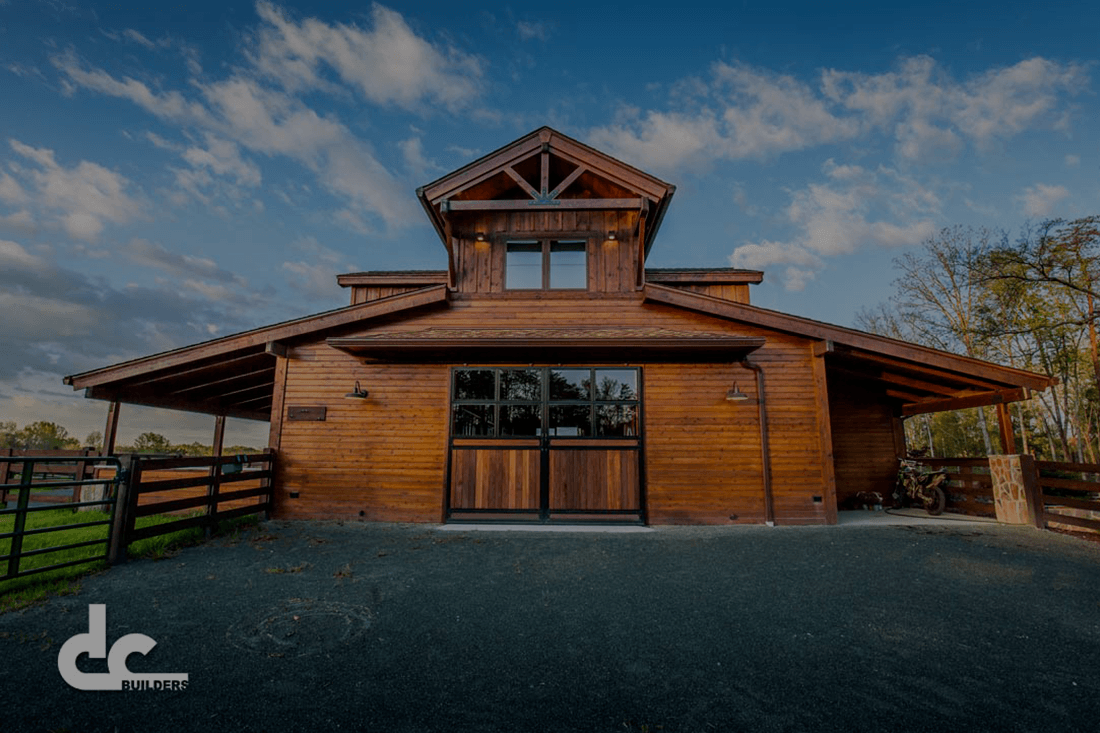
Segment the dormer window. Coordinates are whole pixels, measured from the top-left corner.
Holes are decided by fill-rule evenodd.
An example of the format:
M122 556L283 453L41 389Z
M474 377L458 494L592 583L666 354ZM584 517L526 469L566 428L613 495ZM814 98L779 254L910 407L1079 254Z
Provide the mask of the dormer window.
M583 290L587 288L587 241L582 239L543 240L531 239L527 240L509 240L506 245L505 288L511 290L527 290L572 289Z

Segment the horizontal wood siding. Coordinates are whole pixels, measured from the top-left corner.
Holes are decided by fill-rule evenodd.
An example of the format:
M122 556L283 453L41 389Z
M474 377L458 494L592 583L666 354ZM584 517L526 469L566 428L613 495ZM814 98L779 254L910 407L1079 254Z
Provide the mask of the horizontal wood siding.
M671 287L677 287L688 291L745 304L750 304L750 293L748 284L700 284L688 283L684 284L672 283Z
M893 417L889 404L885 401L881 388L875 388L860 380L827 368L831 426L838 506L842 509L853 502L856 494L862 491L878 492L887 500L892 493L898 467L895 445Z
M439 365L370 365L321 343L292 349L289 353L285 404L316 404L328 406L325 422L283 422L280 443L281 482L276 495L275 516L286 518L356 518L385 521L441 521L443 510L449 394L449 368ZM370 395L367 399L344 399L357 379Z
M549 497L551 510L621 510L640 511L638 451L634 450L593 449L561 449L550 451Z
M537 448L516 450L490 449L457 449L452 452L451 475L451 508L456 509L487 509L538 510L540 491L540 452Z
M280 451L285 478L276 499L279 516L363 517L394 521L440 521L446 470L449 366L445 365L370 365L322 344L290 349L285 404L327 405L326 422L283 422ZM527 298L457 295L447 309L420 313L377 327L388 332L443 328L575 327L581 323L612 327L643 327L763 337L768 343L750 357L765 369L773 491L777 523L826 522L825 504L812 498L825 495L822 440L814 396L815 387L810 341L643 301L638 294ZM647 519L652 523L723 523L763 521L763 483L756 403L727 402L724 396L734 381L753 399L757 398L753 373L734 364L650 364L631 361L624 353L624 363L643 367ZM367 400L343 400L357 379L371 394ZM300 491L299 499L286 498L290 489ZM347 336L371 333L366 329Z
M379 299L420 289L425 286L419 285L412 285L408 286L351 286L352 295L350 305L355 305Z
M464 293L505 293L505 249L498 235L513 235L517 238L568 236L592 234L588 256L588 291L593 292L622 292L635 290L635 279L637 275L637 248L633 233L638 214L630 211L564 211L485 212L477 214L455 215L455 229L456 291ZM609 230L617 233L617 241L605 241ZM474 239L479 232L484 233L490 241L478 242Z

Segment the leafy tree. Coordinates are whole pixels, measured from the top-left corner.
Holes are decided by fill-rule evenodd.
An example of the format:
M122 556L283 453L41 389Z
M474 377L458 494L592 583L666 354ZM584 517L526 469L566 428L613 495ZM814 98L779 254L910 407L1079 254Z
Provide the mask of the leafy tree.
M75 449L80 447L78 440L68 434L67 429L55 423L47 421L37 421L26 426L15 434L14 447L35 450Z
M98 450L102 450L104 441L102 433L97 430L88 434L84 441L83 446L96 448Z
M0 421L0 448L10 448L15 447L15 443L17 431L17 424L13 421Z
M169 440L164 436L160 434L152 432L146 432L139 435L132 446L133 452L140 453L156 453L160 454L173 452L173 447Z

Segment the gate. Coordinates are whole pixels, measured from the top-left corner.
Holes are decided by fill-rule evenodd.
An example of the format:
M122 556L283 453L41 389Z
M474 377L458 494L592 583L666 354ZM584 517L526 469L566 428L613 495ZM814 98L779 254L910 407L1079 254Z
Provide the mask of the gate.
M3 491L6 498L15 493L15 508L0 507L0 520L6 528L8 516L13 517L10 531L0 532L0 551L7 544L7 553L0 555L1 581L86 563L107 560L119 484L124 477L119 460L113 457L85 456L27 456L0 456L0 473L4 478ZM97 507L111 514L109 519L36 527L33 520L44 512ZM24 550L24 538L103 526L102 538ZM26 567L23 559L103 544L102 552L51 565ZM58 489L71 490L82 500L60 504L32 502L32 493ZM92 463L114 469L112 478L87 478ZM83 501L86 487L96 487L99 497Z

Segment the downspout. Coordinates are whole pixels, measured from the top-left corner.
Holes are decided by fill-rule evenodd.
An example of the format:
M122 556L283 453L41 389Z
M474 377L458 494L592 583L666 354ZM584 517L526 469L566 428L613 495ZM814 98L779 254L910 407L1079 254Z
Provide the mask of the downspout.
M760 429L761 451L764 493L765 520L766 526L775 526L775 520L771 481L771 471L766 412L765 383L763 371L761 367L748 361L746 357L740 361L741 366L755 373L758 402L758 417Z

